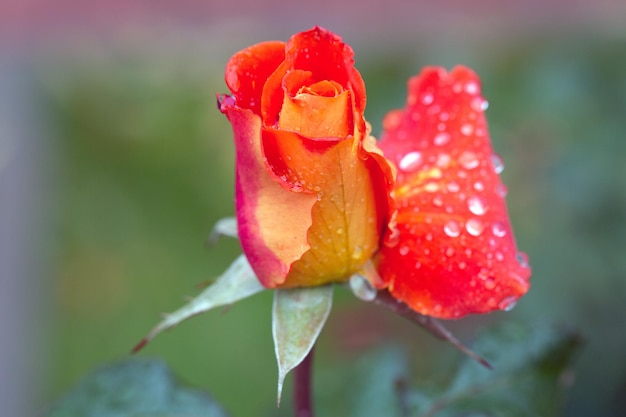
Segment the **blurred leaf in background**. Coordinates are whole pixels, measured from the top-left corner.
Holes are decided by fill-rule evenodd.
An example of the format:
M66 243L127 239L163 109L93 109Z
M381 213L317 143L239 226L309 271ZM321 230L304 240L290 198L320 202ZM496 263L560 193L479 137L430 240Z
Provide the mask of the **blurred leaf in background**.
M69 417L73 416L88 417L227 417L227 415L217 403L207 394L198 390L182 387L177 383L169 370L160 360L138 360L134 359L102 367L84 378L75 388L65 395L46 413L46 417Z

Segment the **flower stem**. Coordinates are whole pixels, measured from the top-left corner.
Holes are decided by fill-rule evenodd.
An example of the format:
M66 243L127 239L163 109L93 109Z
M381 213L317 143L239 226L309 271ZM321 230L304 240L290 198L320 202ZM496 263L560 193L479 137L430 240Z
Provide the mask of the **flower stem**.
M301 363L295 368L294 385L294 405L295 417L313 417L313 413L311 397L312 387L311 388L312 370L312 362L314 350L314 346Z

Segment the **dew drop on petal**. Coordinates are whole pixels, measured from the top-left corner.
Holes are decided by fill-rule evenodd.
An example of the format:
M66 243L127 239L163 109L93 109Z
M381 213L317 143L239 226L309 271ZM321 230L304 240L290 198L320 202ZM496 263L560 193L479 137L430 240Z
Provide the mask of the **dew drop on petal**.
M451 137L449 133L443 132L442 132L437 134L434 138L434 144L438 146L442 146L446 144L450 141Z
M491 277L485 281L485 287L487 290L491 290L495 288L496 284L495 285L495 280Z
M484 225L480 220L473 218L467 221L465 226L468 233L473 236L478 236L482 233L484 229Z
M502 253L500 252L496 252L495 255L496 260L501 262L502 260L503 262L504 257Z
M483 183L479 181L477 181L473 184L473 188L477 191L484 191L485 188Z
M435 182L430 181L424 186L424 190L431 193L436 192L439 190L439 187L437 183Z
M455 237L459 236L461 229L460 225L455 221L453 220L449 220L444 226L444 231L447 236L451 237Z
M495 153L491 155L491 162L492 162L495 173L498 174L502 173L504 169L504 164L500 156L499 155Z
M353 250L351 257L355 260L360 260L363 255L363 249L361 246L357 245L356 245Z
M502 300L500 302L498 305L499 308L504 311L510 311L515 307L517 302L517 298L512 296L508 296L510 297L506 297Z
M462 135L469 136L474 132L474 127L470 123L466 123L461 126L460 131Z
M470 211L471 212L476 215L483 215L487 212L488 208L487 204L484 198L477 196L472 196L467 200L467 204Z
M445 251L445 255L448 257L452 257L454 254L455 253L454 248L450 247L448 247Z
M522 252L518 252L516 255L516 259L520 265L520 266L524 268L528 267L528 257L526 254Z
M465 262L461 261L458 265L459 269L464 270L466 267L467 266Z
M450 164L451 158L448 154L444 153L438 155L437 159L436 164L438 167L445 168Z
M460 155L459 160L459 164L466 169L470 170L475 168L478 167L480 162L477 157L474 153L469 151L465 151Z
M477 94L479 91L479 87L477 83L473 81L469 81L471 82L466 83L464 87L465 92L472 95Z
M500 222L495 222L492 226L492 232L494 236L499 237L503 237L507 234L506 228L504 224Z
M476 112L483 111L487 110L487 109L489 105L488 101L481 97L476 97L474 98L473 98L470 104L471 108Z
M432 233L427 233L425 236L425 240L427 241L431 241L433 240L433 236Z
M400 255L404 256L408 254L410 250L408 246L403 246L399 248L399 251Z
M459 184L453 181L450 181L446 186L447 190L452 193L458 192L460 189L460 188Z
M496 192L499 196L503 198L507 196L508 190L506 186L503 184L501 183L496 186Z
M422 100L421 100L423 104L428 106L434 102L434 97L432 93L426 93L422 96Z
M399 164L399 168L403 171L413 171L417 169L422 163L423 158L421 153L416 151L407 153L400 161Z
M441 207L443 204L443 200L441 196L435 196L432 201L433 205L439 207Z

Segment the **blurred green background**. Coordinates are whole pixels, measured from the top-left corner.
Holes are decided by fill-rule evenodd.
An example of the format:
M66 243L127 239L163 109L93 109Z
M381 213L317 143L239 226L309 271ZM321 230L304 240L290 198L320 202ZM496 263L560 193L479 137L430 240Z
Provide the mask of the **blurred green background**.
M39 274L32 280L44 316L38 318L41 362L36 407L42 407L66 391L96 365L125 358L129 349L158 321L160 312L171 311L183 304L183 296L197 294L198 285L220 274L239 253L238 242L226 239L211 248L204 243L215 221L233 214L233 148L229 123L216 109L215 92L225 92L222 70L230 54L252 43L271 38L287 39L291 34L318 23L342 35L355 50L357 66L366 81L368 97L367 117L378 135L384 112L403 105L406 80L426 65L469 65L481 75L494 147L507 164L502 178L509 187L508 203L519 247L528 253L533 270L532 289L511 313L500 313L449 323L469 344L478 330L500 321L558 323L579 330L587 341L576 362L574 382L563 413L570 416L618 416L626 414L626 107L626 29L594 21L585 29L565 24L558 31L550 25L505 27L515 13L499 9L501 21L475 16L455 25L426 24L418 30L410 22L364 27L319 14L268 27L269 18L186 26L128 26L95 34L86 29L37 45L27 61L45 141L35 153L43 160L38 216L43 219L43 238L35 242ZM211 392L233 416L290 414L286 408L276 411L274 403L276 370L270 328L271 293L252 297L222 312L217 311L195 318L156 338L140 355L161 357L183 381ZM320 373L342 373L342 363L384 343L393 342L408 348L413 377L420 381L437 381L458 354L402 320L354 299L344 289L337 289L335 308L320 341L316 365Z

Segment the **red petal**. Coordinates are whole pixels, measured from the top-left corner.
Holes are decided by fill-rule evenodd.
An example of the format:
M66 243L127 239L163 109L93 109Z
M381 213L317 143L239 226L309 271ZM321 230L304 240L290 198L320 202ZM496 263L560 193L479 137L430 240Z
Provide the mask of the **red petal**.
M366 99L364 82L358 71L354 67L353 51L351 47L342 42L341 37L323 28L316 27L308 31L299 33L291 38L285 48L286 54L284 62L280 65L267 81L263 93L263 124L270 126L274 124L283 102L283 79L287 72L293 70L307 71L311 73L311 83L327 80L331 80L337 82L347 90L353 90L355 98L356 112L362 114L365 107Z
M379 257L379 272L392 294L420 313L442 318L455 318L471 313L481 313L499 309L507 310L528 290L530 273L525 257L517 251L504 199L505 189L498 174L502 167L499 157L493 153L483 112L487 103L481 96L479 79L470 69L458 67L449 73L440 68L428 68L409 81L409 93L405 110L390 112L384 120L384 132L380 146L388 159L396 164L398 171L395 193L398 210L397 223L400 238L390 246L382 246Z
M235 97L237 106L252 110L255 114L260 115L261 97L262 90L266 80L276 69L284 59L285 55L285 43L277 41L270 41L257 44L243 50L235 54L229 61L226 67L225 74L225 78L227 85Z

